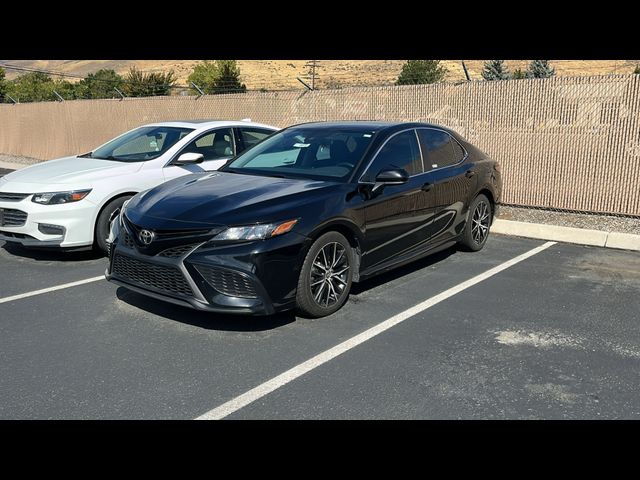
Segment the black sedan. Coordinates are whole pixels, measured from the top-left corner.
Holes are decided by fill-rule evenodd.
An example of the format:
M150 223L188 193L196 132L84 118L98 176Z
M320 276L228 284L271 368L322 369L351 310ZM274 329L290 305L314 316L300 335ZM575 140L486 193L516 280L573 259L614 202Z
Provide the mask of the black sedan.
M441 126L423 123L341 122L301 124L282 130L236 157L218 171L178 178L137 195L128 202L112 225L108 280L148 296L205 311L264 315L295 308L304 316L321 317L337 311L347 299L352 284L458 243L475 252L484 246L501 193L500 166L458 134Z

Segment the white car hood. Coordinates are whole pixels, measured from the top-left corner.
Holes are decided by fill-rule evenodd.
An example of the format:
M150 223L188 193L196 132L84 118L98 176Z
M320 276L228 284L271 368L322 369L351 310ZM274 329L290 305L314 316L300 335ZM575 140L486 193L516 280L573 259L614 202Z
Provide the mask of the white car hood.
M117 176L135 173L143 166L142 162L131 163L87 158L79 158L74 156L48 161L21 169L4 176L0 180L0 189L5 192L24 193L35 193L41 191L50 191L80 188L90 188L94 182Z

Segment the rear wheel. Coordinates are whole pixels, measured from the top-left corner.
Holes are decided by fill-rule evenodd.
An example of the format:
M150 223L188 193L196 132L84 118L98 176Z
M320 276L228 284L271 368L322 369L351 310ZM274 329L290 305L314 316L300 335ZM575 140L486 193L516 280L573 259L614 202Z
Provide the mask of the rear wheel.
M110 231L111 221L116 218L121 208L123 203L132 197L131 195L127 196L123 196L109 202L101 211L96 222L94 245L94 249L98 250L106 254L108 251L107 239Z
M491 225L492 215L491 203L484 194L480 194L474 199L469 208L467 221L460 243L468 249L472 251L478 251L483 248L489 235L489 230Z
M353 274L353 251L347 239L341 234L337 232L328 232L317 239L312 245L305 258L298 282L296 298L298 310L305 316L314 318L326 316L335 312L345 303L351 287Z

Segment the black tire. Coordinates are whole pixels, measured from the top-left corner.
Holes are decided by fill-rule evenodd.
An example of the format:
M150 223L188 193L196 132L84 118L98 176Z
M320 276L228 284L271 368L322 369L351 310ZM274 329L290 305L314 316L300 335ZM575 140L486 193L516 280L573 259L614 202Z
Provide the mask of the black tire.
M491 203L484 194L480 194L472 201L468 211L466 224L460 242L465 248L471 251L478 251L483 248L489 235L489 230L492 222L493 214Z
M131 195L119 197L107 203L100 213L97 219L95 228L94 249L102 252L107 255L108 249L106 239L108 238L110 229L110 221L113 215L120 210L124 202L132 197Z
M328 232L319 237L311 246L304 260L297 287L296 299L298 312L303 316L314 318L327 316L337 311L347 300L352 283L354 263L354 253L347 239L341 234L337 232ZM318 267L322 263L330 268L328 270ZM320 263L314 263L320 255ZM317 300L319 291L320 301ZM330 258L326 258L328 254Z

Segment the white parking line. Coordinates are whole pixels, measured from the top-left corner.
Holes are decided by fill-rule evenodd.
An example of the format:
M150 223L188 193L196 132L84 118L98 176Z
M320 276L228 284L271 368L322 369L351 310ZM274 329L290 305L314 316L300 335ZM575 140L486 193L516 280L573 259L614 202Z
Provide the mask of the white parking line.
M46 288L30 292L25 293L3 298L0 298L0 304L17 300L51 292L72 287L89 283L94 282L105 279L104 275L99 276L86 279Z
M556 244L556 242L548 242L482 273L420 303L341 343L323 352L227 402L211 410L196 418L196 420L217 420L222 419L318 367L338 356L374 337L413 316L424 311L464 290L469 288L514 265Z

